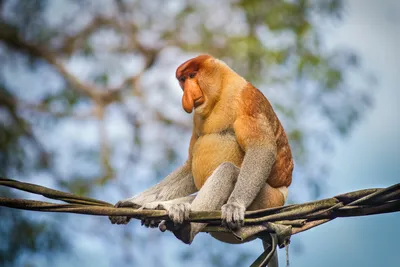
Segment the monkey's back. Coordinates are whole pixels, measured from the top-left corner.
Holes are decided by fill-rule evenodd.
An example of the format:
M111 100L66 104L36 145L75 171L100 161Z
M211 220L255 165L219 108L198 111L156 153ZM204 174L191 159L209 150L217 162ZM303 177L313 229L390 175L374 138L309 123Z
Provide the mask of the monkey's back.
M268 184L275 188L286 187L290 186L292 179L292 173L294 166L292 155L287 136L282 125L267 98L255 87L250 82L241 93L242 106L241 112L255 116L258 114L264 114L265 119L272 129L274 134L275 140L277 147L277 153L276 160L271 170L268 180Z

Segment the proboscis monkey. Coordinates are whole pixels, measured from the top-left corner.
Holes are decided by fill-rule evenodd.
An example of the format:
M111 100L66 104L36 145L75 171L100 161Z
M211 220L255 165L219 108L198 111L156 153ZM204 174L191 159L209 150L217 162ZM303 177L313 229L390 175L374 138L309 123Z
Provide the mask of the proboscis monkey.
M126 203L133 203L148 209L166 209L171 219L178 225L188 218L190 210L196 211L221 209L223 222L231 229L237 229L243 225L245 211L282 206L287 198L287 189L292 181L293 160L287 136L270 103L260 91L230 68L223 62L208 55L201 55L185 62L177 68L176 76L183 91L182 106L187 113L194 111L192 136L190 142L188 159L184 164L159 183L134 197L118 202L115 206L122 206ZM186 243L191 243L195 235L205 227L205 223L192 223L186 225L178 237ZM130 220L127 216L110 217L112 223L125 224ZM216 238L226 242L235 242L226 234L212 234ZM146 225L154 226L154 222L145 221ZM197 191L197 196L189 196Z

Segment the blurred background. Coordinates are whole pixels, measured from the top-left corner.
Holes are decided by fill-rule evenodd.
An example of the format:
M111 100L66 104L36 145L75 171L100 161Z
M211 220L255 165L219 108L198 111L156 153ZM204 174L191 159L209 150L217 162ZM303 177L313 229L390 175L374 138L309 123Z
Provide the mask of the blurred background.
M269 98L289 137L295 160L295 170L290 193L290 203L299 203L360 189L389 186L400 181L400 122L399 118L400 46L400 2L395 0L380 1L300 0L149 1L121 0L0 0L0 175L100 199L113 203L137 193L160 180L186 159L192 118L181 109L181 91L174 77L175 68L186 60L201 53L207 53L221 59L256 86ZM171 234L140 227L140 222L134 221L126 226L111 225L107 217L29 212L0 208L0 266L248 266L262 251L261 241L256 241L243 245L222 244L205 234L199 235L191 246L184 245ZM398 248L400 213L366 217L339 219L293 237L289 248L291 266L399 266ZM1 197L34 197L11 190L0 188ZM280 250L280 262L285 265L285 250Z

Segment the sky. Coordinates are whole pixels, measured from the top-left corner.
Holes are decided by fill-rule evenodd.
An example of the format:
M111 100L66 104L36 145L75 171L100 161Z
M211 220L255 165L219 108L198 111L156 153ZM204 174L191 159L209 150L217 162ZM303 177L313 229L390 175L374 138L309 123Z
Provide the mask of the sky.
M343 22L326 36L328 44L334 46L346 46L354 49L361 59L361 64L365 70L374 74L377 80L376 88L369 88L374 91L375 98L373 107L360 122L346 139L340 142L332 156L330 176L328 180L328 187L323 193L322 197L329 197L346 192L369 188L386 187L400 182L400 103L400 51L400 1L347 0L347 9ZM340 266L386 266L390 267L400 266L399 249L400 227L400 213L351 218L338 219L300 234L292 238L293 243L299 242L302 246L301 254L290 249L290 266L323 266L327 267ZM281 249L280 256L281 264L285 262L285 253Z

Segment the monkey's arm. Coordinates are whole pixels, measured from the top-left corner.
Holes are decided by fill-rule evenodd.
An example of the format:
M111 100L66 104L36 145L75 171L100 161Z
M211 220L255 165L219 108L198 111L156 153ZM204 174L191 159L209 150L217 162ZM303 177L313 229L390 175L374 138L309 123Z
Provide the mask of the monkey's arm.
M260 115L256 117L250 116L242 116L238 118L234 124L235 134L240 145L245 152L245 155L236 184L226 204L222 208L222 219L229 227L234 229L243 225L245 210L254 200L259 192L264 186L266 182L276 158L277 148L273 132L266 118Z
M117 202L116 207L131 206L133 205L136 209L141 207L149 209L156 209L162 202L178 198L185 197L197 191L193 180L190 165L187 161L185 164L170 174L159 183L139 194L130 198ZM110 216L109 219L114 224L127 224L130 220L130 218L126 216Z
M125 203L127 202L136 204L141 206L146 203L157 201L165 201L187 196L197 191L193 179L190 166L187 161L185 164L177 169L170 174L159 183L153 186L139 194L130 198L120 201L121 202Z
M193 132L190 142L189 149L189 157L185 164L170 174L159 183L153 186L141 193L130 198L117 202L115 206L117 207L130 206L137 208L143 207L149 209L157 209L162 202L187 196L198 191L195 185L191 169L191 155L192 148L197 139L197 135ZM175 217L179 218L182 216L174 215L175 213L182 214L186 214L190 204L188 203L185 205L178 205L178 212L173 206L172 209L167 209L171 217ZM114 224L126 224L129 222L130 218L126 216L110 216L109 219ZM171 205L167 206L170 208Z
M127 199L121 201L116 204L122 206L121 202L122 203L133 203L142 206L143 204L157 201L166 201L178 198L187 196L193 193L198 191L195 185L192 173L191 167L192 153L192 149L194 145L197 140L197 135L193 129L189 146L189 155L188 159L183 166L180 167L170 174L159 183L139 194Z

